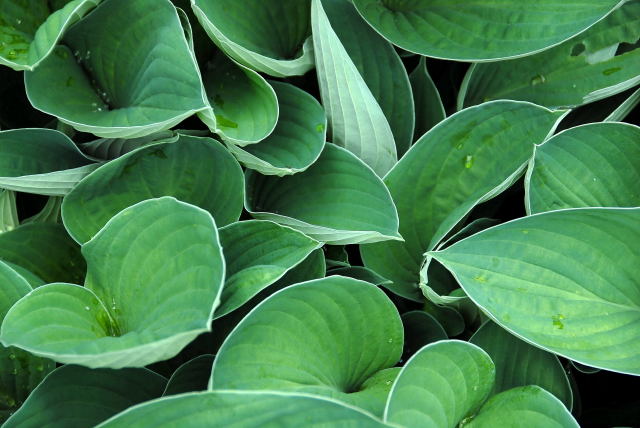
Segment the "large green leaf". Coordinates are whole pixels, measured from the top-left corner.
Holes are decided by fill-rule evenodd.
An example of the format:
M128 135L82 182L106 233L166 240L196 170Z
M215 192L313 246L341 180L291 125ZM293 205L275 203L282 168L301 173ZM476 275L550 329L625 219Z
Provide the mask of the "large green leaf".
M89 160L85 156L65 134L51 129L16 129L14 130L0 131L0 188L17 191L49 195L64 195L70 191L73 186L98 166Z
M193 11L211 39L229 56L250 68L278 77L301 75L313 68L313 53L310 35L309 12L310 0L252 0L240 2L233 0L191 0Z
M506 99L525 100L549 107L568 106L575 106L605 98L634 86L640 82L640 50L636 49L628 52L615 55L618 44L622 42L635 43L640 37L640 1L633 0L626 3L606 18L584 33L550 50L534 55L516 60L486 64L476 64L468 71L459 94L458 107L472 105L494 99ZM609 2L598 2L603 5ZM526 3L521 4L528 7Z
M437 428L454 427L466 417L472 415L482 404L490 394L495 375L495 367L489 355L477 346L461 341L450 340L436 342L422 348L406 363L395 382L389 395L384 417L385 421L409 428L417 427L424 428Z
M228 144L229 149L243 165L262 174L283 176L303 171L316 161L322 152L325 142L326 135L327 119L322 107L314 97L290 84L272 81L270 83L277 95L279 110L278 122L272 133L258 144L254 144L241 147L234 144Z
M228 153L220 143L208 138L181 136L177 142L157 144L134 151L104 165L77 185L65 198L62 205L63 220L71 236L81 243L88 241L119 211L142 200L163 196L172 196L205 209L213 215L218 225L222 226L237 220L241 214L244 185L242 171L236 160Z
M163 393L162 396L173 395L188 392L203 391L207 389L208 380L210 376L212 364L214 360L214 355L206 354L194 358L178 367L169 380Z
M399 315L395 307L382 291L369 283L345 277L333 276L291 286L273 295L259 305L240 322L221 347L214 363L212 375L212 386L216 389L276 390L311 393L331 397L355 405L381 415L386 396L398 369L389 369L399 360L402 351L403 331Z
M567 375L562 365L556 356L530 345L511 334L493 322L488 321L471 337L470 342L480 347L488 353L496 367L496 379L493 393L499 393L517 386L537 385L552 393L564 403L570 411L573 405L573 396Z
M51 1L41 0L4 0L0 5L0 65L6 65L16 70L33 70L45 58L50 54L68 27L81 18L103 0L66 0L53 6Z
M256 218L274 221L297 229L317 240L331 244L345 244L395 239L400 239L396 210L388 190L374 172L361 161L348 151L332 144L326 144L320 158L306 171L287 177L262 176L249 170L246 175L246 193L245 208Z
M425 133L438 123L445 119L446 115L445 110L439 92L430 76L426 67L426 59L422 57L418 65L409 76L412 88L415 106L416 121L413 141L417 140Z
M533 213L566 208L593 207L640 207L640 132L640 127L623 123L592 123L563 131L536 148L534 156L529 166L525 187L528 212Z
M463 61L489 61L526 55L549 48L583 31L604 17L622 1L615 0L538 0L533 8L529 3L516 0L502 0L490 2L482 0L467 0L463 2L452 2L448 0L435 0L427 2L419 0L354 0L355 6L372 27L393 43L409 51L433 57Z
M14 345L37 355L48 356L59 362L80 364L91 367L139 367L174 356L199 334L209 330L210 320L219 301L224 275L224 263L214 221L208 212L170 197L142 201L120 212L82 249L88 265L85 287L57 283L39 287L14 305L7 315L0 331L0 338L5 345Z
M289 394L270 391L215 391L206 393L193 393L160 399L134 407L101 424L96 428L114 428L118 427L139 428L171 428L178 426L185 428L196 428L213 425L228 427L235 426L245 428L326 428L385 427L385 424L360 410L326 398L300 394Z
M207 107L197 65L188 45L176 10L168 0L106 0L88 16L69 29L63 40L64 46L59 46L34 71L25 73L26 93L35 108L57 117L80 131L93 133L102 137L139 137L170 128L189 116Z
M590 366L626 373L640 375L640 287L636 273L640 262L640 231L637 226L640 219L640 209L618 208L583 208L548 212L519 219L488 229L461 241L442 251L433 252L432 256L452 271L470 298L497 322L511 332L537 346Z
M432 249L479 203L487 200L504 190L520 175L532 153L534 144L542 142L554 129L563 112L554 112L529 103L510 101L496 101L462 111L453 115L433 128L416 143L384 179L397 206L400 219L400 232L405 242L388 242L360 247L365 265L395 283L387 288L405 297L421 300L418 285L425 252Z
M7 428L84 428L94 426L107 419L136 404L160 397L167 381L161 376L147 369L135 368L117 370L107 369L89 369L81 366L65 365L55 370L36 388L23 405L2 427Z
M343 45L328 19L321 0L312 0L312 9L311 16L317 73L321 97L329 120L330 130L330 141L347 149L356 155L372 168L381 177L394 166L397 160L397 152L392 131L383 111Z
M226 278L221 297L222 302L215 315L217 319L241 306L262 290L284 276L288 270L293 268L307 258L312 251L320 247L320 243L293 229L268 221L250 220L234 223L220 229L220 239L224 252L226 264Z

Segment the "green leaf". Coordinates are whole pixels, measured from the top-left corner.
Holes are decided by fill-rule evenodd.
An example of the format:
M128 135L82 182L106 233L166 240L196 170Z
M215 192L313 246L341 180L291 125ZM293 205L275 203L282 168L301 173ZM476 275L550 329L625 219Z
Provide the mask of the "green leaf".
M277 390L310 393L334 398L357 406L380 415L392 380L380 372L395 365L402 352L403 332L400 318L394 305L381 290L368 283L345 277L334 276L290 286L265 300L240 322L221 347L214 363L212 375L213 389ZM383 388L371 378L384 376Z
M389 289L401 296L419 301L423 300L418 287L425 252L433 249L474 206L499 194L517 179L531 156L534 144L542 142L554 129L564 112L555 112L528 103L509 101L496 101L462 111L451 116L433 128L416 143L384 179L397 207L400 220L400 234L405 238L405 242L388 242L360 247L365 265L395 283Z
M188 428L194 428L211 425L213 420L217 426L240 426L244 428L317 428L386 427L383 423L369 414L334 400L316 396L297 394L288 394L271 391L214 391L206 393L193 393L159 399L132 408L101 424L97 428L112 428L125 426L132 428L169 428L177 426Z
M169 380L162 395L165 396L197 391L202 391L206 390L209 377L210 377L212 364L214 360L214 355L206 354L194 358L178 367Z
M425 345L448 338L447 334L441 324L437 321L435 317L424 311L414 310L402 314L402 320L405 332L405 354L410 356L414 354Z
M470 342L480 347L489 354L496 367L496 379L493 393L499 393L518 386L537 385L552 393L565 404L570 411L573 405L573 396L567 375L562 365L556 356L530 345L514 336L493 322L488 321L471 337Z
M85 143L79 145L85 153L99 159L110 160L115 159L134 150L148 145L166 142L176 142L179 138L179 134L170 130L162 131L142 137L136 138L101 138Z
M414 136L412 141L416 141L429 130L447 117L439 92L429 74L426 65L426 59L422 56L418 65L409 76L415 105L415 110L416 120Z
M19 225L19 221L17 211L15 192L8 190L0 190L0 233L9 231L15 229Z
M534 345L590 366L625 373L640 374L640 287L635 273L640 262L640 250L637 245L640 235L637 225L640 220L640 209L610 208L583 208L548 212L519 219L488 229L431 255L452 271L470 298L501 326Z
M4 0L0 6L0 65L6 65L15 70L32 70L50 54L67 29L103 0L76 0L63 2L64 6L59 8L51 5L51 1L41 0Z
M367 268L360 266L348 266L344 267L340 267L333 269L328 273L331 275L338 275L353 278L370 283L377 286L382 286L387 285L390 281L382 277L375 272Z
M464 427L471 428L496 427L513 428L527 426L533 427L566 428L575 428L580 427L571 414L558 399L548 392L538 386L530 385L509 390L493 397L481 408L479 413Z
M243 305L263 289L274 283L285 275L287 271L293 268L307 258L312 251L319 248L321 244L298 231L269 221L250 220L231 224L219 230L221 244L224 249L224 253L226 264L226 278L221 297L222 302L215 315L216 319Z
M454 427L466 417L473 414L487 398L493 385L495 374L495 367L488 354L476 346L463 341L450 340L433 343L422 348L404 366L390 392L384 416L385 421L409 428L416 427L427 428Z
M468 0L463 3L452 3L447 0L438 0L429 2L397 0L354 0L354 4L370 25L391 42L406 50L432 57L462 61L487 61L524 56L556 45L583 31L600 20L622 2L618 0L570 0L566 1L552 0L537 1L536 7L530 7L529 3L510 0L491 2L480 0Z
M62 205L63 221L71 236L81 243L88 241L119 211L142 200L163 196L172 196L205 209L213 215L218 225L222 226L237 220L241 214L244 183L242 171L235 159L217 142L208 138L181 136L177 142L157 144L134 151L104 165L76 186L65 198Z
M28 218L23 221L23 224L36 223L59 223L60 219L60 211L63 198L61 197L52 197L47 198L47 201L41 211L31 217Z
M292 227L319 241L335 245L369 242L393 239L399 241L397 213L389 192L382 182L370 168L348 151L332 144L327 144L318 160L304 172L280 178L260 175L251 171L246 172L246 192L245 207L255 218L269 220Z
M313 51L310 38L309 13L310 0L254 0L239 2L232 0L191 0L193 11L211 39L230 57L250 68L277 77L283 77L304 74L313 67Z
M279 114L277 125L271 134L259 144L253 144L242 147L232 144L227 145L229 149L245 167L255 170L264 175L274 175L281 176L293 174L305 170L318 159L324 147L326 134L327 119L323 108L313 96L289 84L272 81L271 85L275 91L278 100Z
M36 388L23 405L6 423L3 428L39 428L45 426L49 428L83 428L93 426L132 406L161 396L162 391L167 381L161 376L145 368L113 370L109 369L89 369L81 366L65 365L55 370Z
M608 122L623 121L636 107L640 102L640 89L637 89L630 95L623 102L604 119L604 121Z
M70 29L63 39L64 46L59 46L34 71L24 74L28 98L35 108L57 117L82 132L89 132L104 138L128 138L145 136L171 127L207 106L197 65L190 51L176 10L168 0L106 0L88 16Z
M571 107L595 101L615 94L637 85L640 81L640 49L615 55L618 44L622 42L635 43L640 37L640 1L634 0L626 3L600 22L584 33L567 41L552 49L535 55L511 61L474 65L468 71L459 94L458 107L472 105L494 99L509 99L530 101L550 108L559 107ZM606 2L597 2L604 6ZM590 9L596 11L591 4Z
M40 287L22 299L9 311L0 331L0 338L5 345L14 345L37 355L48 356L59 362L109 368L139 367L170 358L201 333L209 330L210 320L218 303L224 276L224 263L214 221L208 212L169 197L142 201L118 213L82 250L89 266L84 287L67 284L51 284Z
M592 207L629 207L640 206L640 190L637 185L640 181L640 128L626 123L592 123L563 131L535 148L535 154L530 164L525 184L527 211L533 213L567 208Z
M392 131L383 111L335 32L323 8L323 2L319 0L312 0L311 17L316 65L322 103L326 111L330 127L330 141L347 149L360 158L380 176L386 174L397 161L397 152Z

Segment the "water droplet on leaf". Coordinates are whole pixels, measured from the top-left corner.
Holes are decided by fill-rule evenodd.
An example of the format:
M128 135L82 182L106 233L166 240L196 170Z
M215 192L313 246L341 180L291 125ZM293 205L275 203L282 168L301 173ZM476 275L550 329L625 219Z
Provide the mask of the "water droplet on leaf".
M474 162L474 158L472 155L468 154L464 159L464 165L466 169L468 169L472 168Z
M540 74L537 75L531 78L530 82L531 86L536 86L534 85L542 84L546 82L546 79L544 75Z

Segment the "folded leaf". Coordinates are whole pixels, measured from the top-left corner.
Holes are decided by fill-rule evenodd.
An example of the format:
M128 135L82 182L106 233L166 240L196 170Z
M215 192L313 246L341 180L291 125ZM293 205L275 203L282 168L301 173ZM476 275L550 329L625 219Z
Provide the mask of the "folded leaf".
M416 141L425 133L438 123L446 118L445 110L438 90L430 76L426 67L426 62L423 56L418 65L409 76L412 88L415 106L416 123L414 135L412 141Z

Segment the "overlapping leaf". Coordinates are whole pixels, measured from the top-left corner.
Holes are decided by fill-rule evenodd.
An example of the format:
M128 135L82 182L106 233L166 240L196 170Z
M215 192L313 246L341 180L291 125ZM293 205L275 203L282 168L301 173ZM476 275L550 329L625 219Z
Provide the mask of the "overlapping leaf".
M426 67L426 62L423 56L418 65L409 76L415 105L415 110L416 120L413 141L418 140L421 136L438 123L445 119L446 115L439 92L430 76Z

